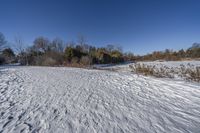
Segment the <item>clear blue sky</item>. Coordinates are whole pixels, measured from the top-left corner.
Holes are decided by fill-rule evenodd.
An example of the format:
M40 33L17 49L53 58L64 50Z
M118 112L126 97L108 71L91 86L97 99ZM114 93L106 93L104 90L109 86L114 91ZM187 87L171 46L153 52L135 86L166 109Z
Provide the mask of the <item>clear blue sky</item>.
M31 44L36 37L41 36L47 37L51 39L58 37L62 38L65 42L74 40L76 41L77 36L81 34L85 36L90 44L97 46L104 46L107 44L117 44L122 46L124 51L131 51L137 54L142 54L149 53L155 50L163 50L167 48L178 50L176 49L189 48L193 42L200 42L200 0L0 0L0 32L4 33L8 41L12 42L15 36L21 36L27 44Z

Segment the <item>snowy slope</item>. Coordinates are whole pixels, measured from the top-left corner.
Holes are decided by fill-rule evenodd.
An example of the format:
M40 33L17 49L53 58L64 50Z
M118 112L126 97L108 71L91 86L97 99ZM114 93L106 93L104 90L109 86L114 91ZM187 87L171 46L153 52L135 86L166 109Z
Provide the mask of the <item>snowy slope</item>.
M140 76L132 74L107 71L79 69L73 68L30 67L14 67L6 68L4 67L0 69L0 132L4 133L23 132L44 132L48 133L77 132L87 133L100 132L105 132L109 133L113 132L138 133L163 133L161 132L170 133L200 133L200 84L196 83L189 83L182 81L177 81Z

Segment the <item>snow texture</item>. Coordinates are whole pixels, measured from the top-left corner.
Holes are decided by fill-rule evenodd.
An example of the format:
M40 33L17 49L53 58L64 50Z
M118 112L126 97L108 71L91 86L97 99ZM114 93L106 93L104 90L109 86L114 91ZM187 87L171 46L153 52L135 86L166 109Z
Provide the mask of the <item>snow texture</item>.
M173 133L200 133L200 84L181 81L176 81L168 79L158 79L129 73L100 70L90 70L74 68L38 67L19 67L21 66L7 67L0 67L0 133L8 133L31 132L60 133L64 132L69 133L91 133L95 132L116 133Z

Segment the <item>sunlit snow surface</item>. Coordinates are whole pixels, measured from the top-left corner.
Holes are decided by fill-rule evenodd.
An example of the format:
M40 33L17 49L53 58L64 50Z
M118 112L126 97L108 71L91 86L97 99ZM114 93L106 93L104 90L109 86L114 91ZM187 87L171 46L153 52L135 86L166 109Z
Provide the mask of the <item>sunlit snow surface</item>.
M19 67L21 66L7 67L0 67L0 132L4 133L35 132L55 133L70 132L86 133L105 132L110 133L114 132L118 133L163 133L200 133L200 84L183 81L177 81L172 79L168 79L147 77L126 72L115 72L103 70L92 70L73 68L39 67Z

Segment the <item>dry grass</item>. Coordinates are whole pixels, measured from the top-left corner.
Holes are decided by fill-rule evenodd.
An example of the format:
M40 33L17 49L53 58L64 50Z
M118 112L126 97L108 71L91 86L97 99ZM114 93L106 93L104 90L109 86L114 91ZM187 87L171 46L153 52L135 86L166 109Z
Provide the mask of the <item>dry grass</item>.
M138 63L140 64L136 64L133 66L129 66L133 71L134 72L138 74L142 74L147 76L148 75L157 77L161 78L163 77L170 78L174 78L175 76L180 77L187 80L191 81L200 82L200 67L188 64L187 66L181 64L179 68L175 68L171 67L163 66L159 68L154 65L148 65L142 64Z

